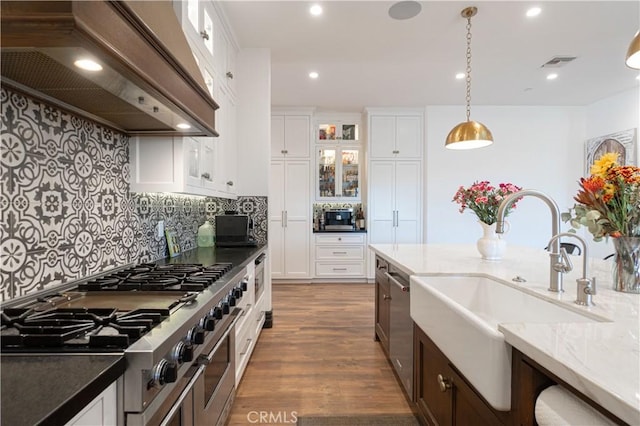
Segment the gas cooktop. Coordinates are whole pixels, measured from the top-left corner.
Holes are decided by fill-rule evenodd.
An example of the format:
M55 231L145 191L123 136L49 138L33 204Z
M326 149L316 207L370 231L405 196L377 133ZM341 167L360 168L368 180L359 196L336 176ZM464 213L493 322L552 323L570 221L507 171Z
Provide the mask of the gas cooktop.
M210 286L232 269L233 265L229 263L220 263L207 267L197 264L141 264L87 281L68 291L40 297L20 308L6 308L0 314L0 345L3 352L99 352L124 350L167 318L183 305L191 303L203 290Z

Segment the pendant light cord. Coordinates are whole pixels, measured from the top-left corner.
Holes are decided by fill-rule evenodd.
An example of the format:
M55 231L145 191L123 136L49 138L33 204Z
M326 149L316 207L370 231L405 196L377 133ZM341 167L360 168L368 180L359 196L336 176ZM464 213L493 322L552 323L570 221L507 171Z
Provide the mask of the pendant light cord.
M467 43L466 58L466 114L467 122L470 121L470 113L471 91L471 28L471 17L468 17L466 26L467 32L466 39Z

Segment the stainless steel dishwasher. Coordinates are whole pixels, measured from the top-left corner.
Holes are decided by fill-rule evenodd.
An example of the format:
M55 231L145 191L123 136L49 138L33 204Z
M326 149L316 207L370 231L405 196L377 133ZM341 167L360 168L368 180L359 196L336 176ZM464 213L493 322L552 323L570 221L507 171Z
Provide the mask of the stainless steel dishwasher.
M390 319L389 348L390 358L400 380L406 391L409 398L413 401L413 324L410 314L410 297L409 276L390 263L389 270L386 274L390 281Z

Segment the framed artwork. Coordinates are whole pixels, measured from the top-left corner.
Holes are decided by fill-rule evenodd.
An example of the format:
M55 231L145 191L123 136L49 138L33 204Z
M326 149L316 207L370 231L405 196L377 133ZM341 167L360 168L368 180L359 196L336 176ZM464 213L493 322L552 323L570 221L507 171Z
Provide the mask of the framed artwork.
M170 257L173 257L179 255L181 251L180 244L179 244L177 232L173 229L165 228L165 235L169 251Z
M635 128L590 139L586 141L585 148L585 176L589 176L591 167L595 161L601 157L604 153L614 152L619 154L618 161L620 165L637 165L637 128Z

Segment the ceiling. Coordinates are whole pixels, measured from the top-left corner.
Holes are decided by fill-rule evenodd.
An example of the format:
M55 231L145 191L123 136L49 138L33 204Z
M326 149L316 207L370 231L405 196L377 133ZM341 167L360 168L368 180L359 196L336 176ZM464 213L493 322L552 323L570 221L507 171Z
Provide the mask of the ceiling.
M477 1L472 3L453 1L421 1L421 13L411 19L394 20L387 14L394 1L319 1L325 12L316 18L309 13L310 1L260 1L226 0L223 7L240 47L270 48L272 63L272 105L277 106L316 106L318 110L341 111L360 111L367 106L393 106L460 105L465 103L465 80L455 80L455 74L465 70L466 46L466 20L459 15L466 6L476 6L479 12L472 20L472 105L546 105L581 106L640 85L639 72L623 65L629 43L640 26L640 1ZM541 67L555 56L577 56L574 61L554 70ZM543 9L537 18L526 18L525 11L534 4ZM545 79L548 72L558 72L558 79L551 81ZM315 81L308 77L309 71L317 71L320 76Z

